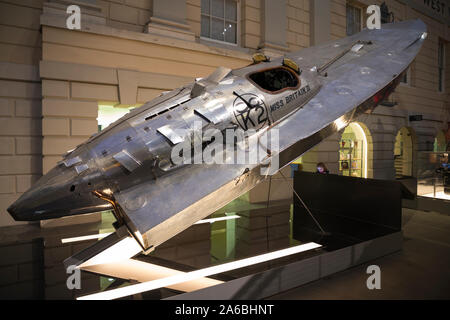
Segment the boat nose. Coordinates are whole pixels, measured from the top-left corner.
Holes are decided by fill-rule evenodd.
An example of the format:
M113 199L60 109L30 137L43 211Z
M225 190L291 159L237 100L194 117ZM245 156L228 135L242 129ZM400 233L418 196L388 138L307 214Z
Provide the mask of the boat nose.
M70 191L64 189L69 189L68 184L76 178L71 170L67 170L62 166L56 166L37 181L37 183L24 193L7 210L15 220L26 221L39 219L46 212L52 209L54 209L55 203L59 203L61 199L66 198Z
M12 216L14 220L19 221L23 221L20 219L20 215L18 213L17 205L14 203L7 208L8 213Z
M17 199L7 210L16 221L30 221L48 219L81 213L96 212L95 207L105 205L103 201L92 195L91 191L88 186L83 184L83 180L79 178L75 169L66 167L63 163L55 167L46 174L34 185Z

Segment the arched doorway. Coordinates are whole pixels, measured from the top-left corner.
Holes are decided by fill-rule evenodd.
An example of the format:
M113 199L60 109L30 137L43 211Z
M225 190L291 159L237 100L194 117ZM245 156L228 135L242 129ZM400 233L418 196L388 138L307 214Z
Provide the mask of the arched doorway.
M372 139L369 130L364 124L357 122L351 122L345 129L339 142L339 171L341 175L365 178L370 178L373 176L371 163L372 159Z
M413 141L412 130L406 127L402 127L398 132L396 136L394 148L394 157L395 175L396 179L400 179L406 176L413 176Z
M434 144L433 149L434 152L443 152L447 151L447 145L446 141L445 132L442 130L438 130L438 132L434 140Z

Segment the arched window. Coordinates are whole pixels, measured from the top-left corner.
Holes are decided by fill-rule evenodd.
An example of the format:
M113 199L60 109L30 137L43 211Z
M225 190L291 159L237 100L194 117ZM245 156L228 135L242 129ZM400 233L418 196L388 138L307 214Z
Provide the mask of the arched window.
M282 67L276 67L278 68L269 69L253 73L248 76L256 85L265 90L274 93L285 89L292 88L297 88L299 84L299 80L297 76L293 72L286 68Z

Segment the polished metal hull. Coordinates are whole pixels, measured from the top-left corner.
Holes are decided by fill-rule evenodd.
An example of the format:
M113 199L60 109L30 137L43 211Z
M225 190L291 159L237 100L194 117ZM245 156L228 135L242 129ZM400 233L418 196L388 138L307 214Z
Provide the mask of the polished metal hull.
M402 75L417 55L426 36L426 26L419 20L383 25L381 30L365 30L355 35L286 55L302 69L297 87L275 93L260 89L248 76L253 73L280 66L285 61L281 58L235 70L220 69L209 77L158 98L129 114L67 155L52 172L8 209L17 220L35 220L114 208L118 219L146 250L154 248L248 191L272 174L294 160L332 134L342 129L362 113L375 107L393 91ZM236 114L236 103L251 96L258 101L261 112L267 112L254 138L275 131L279 133L278 148L262 161L254 164L196 164L172 166L165 160L173 147L187 138L176 133L176 128L190 130L195 119L202 119L204 128L212 126L222 131L231 126L243 126ZM58 196L57 201L49 197L40 203L40 196L59 191L58 187L74 190ZM277 160L278 165L263 173L263 169Z
M371 41L378 46L372 51L360 57L356 54L337 64L330 66L327 71L328 75L317 95L302 108L274 127L280 130L279 168L287 165L329 136L342 129L364 112L376 106L380 101L374 101L373 97L378 93L393 89L398 83L400 78L418 53L423 41L422 36L425 31L425 25L419 20L386 26L381 30L366 30L354 36L303 50L296 54L289 55L293 60L302 61L302 66L311 68L322 65L340 53L342 49L360 39ZM145 188L146 192L141 193L150 203L143 211L138 210L128 214L130 221L142 235L145 247L157 246L251 189L268 177L260 174L260 165L255 165L248 173L243 174L248 165L213 165L192 167L188 171L178 172L168 178L168 183L136 188ZM158 212L161 217L157 224L148 216L150 212ZM128 194L118 195L118 201L126 201ZM173 194L184 195L174 200Z

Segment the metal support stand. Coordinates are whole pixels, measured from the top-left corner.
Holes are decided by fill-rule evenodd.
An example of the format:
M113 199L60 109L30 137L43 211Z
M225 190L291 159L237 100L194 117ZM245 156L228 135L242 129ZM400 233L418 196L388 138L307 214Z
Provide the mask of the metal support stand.
M294 189L292 186L291 189L295 195L299 200L302 204L306 210L320 230L323 236L327 234L320 224L315 218L311 211L310 210L301 198ZM282 177L287 181L288 181L287 179L283 174L281 170L279 171Z

